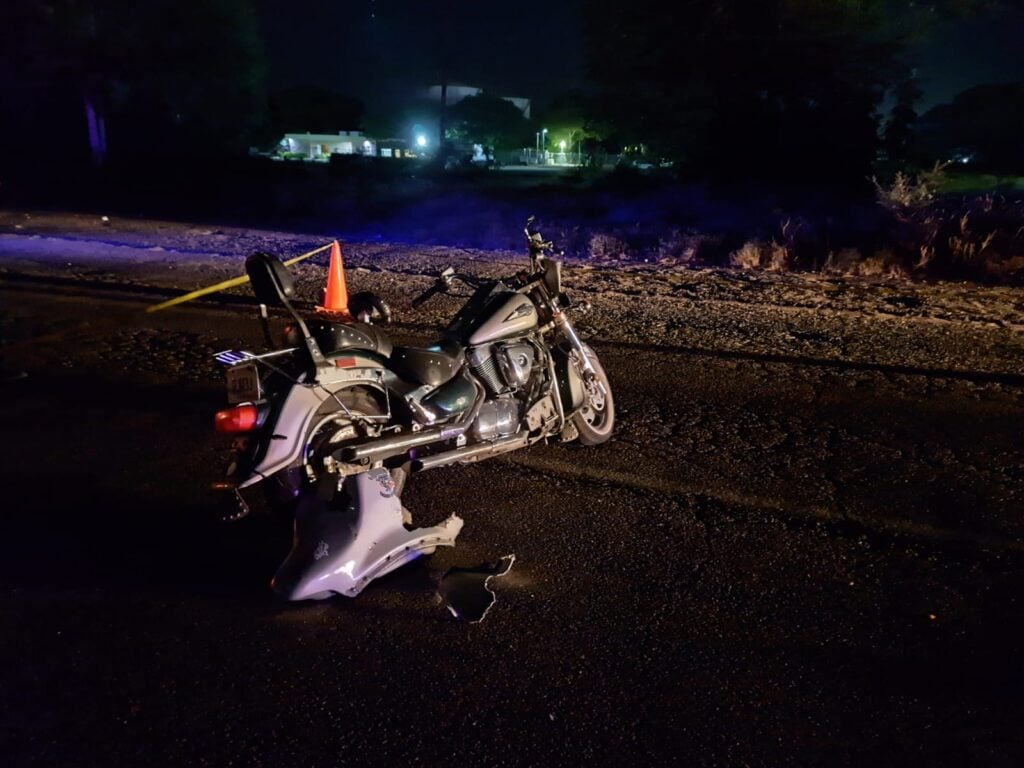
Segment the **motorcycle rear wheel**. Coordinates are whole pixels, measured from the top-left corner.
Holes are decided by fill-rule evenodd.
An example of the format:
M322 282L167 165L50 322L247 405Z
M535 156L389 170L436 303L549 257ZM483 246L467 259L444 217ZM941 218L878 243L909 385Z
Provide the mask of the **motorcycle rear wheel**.
M596 377L594 381L584 382L585 397L583 406L572 416L572 420L579 434L579 441L582 445L591 446L602 444L608 441L613 435L615 423L615 414L614 401L609 380L596 354L589 346L584 345L589 360L595 369ZM598 381L603 386L604 392L597 386Z
M273 475L263 484L268 504L275 515L289 518L293 517L301 496L306 492L316 491L320 473L314 472L316 479L311 479L307 470L306 463L318 464L323 452L329 450L332 435L349 424L346 419L323 421L326 417L343 412L342 407L333 398L325 401L318 410L314 422L315 426L305 439L303 453L304 460L300 463L284 469ZM385 415L386 411L374 393L360 386L335 393L348 410L354 414L373 416Z

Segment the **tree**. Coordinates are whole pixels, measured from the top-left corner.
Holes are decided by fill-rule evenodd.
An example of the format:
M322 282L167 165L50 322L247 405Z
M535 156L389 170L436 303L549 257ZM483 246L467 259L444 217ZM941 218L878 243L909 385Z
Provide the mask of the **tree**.
M89 150L94 164L102 166L106 156L106 116L112 80L117 70L116 60L105 48L97 30L95 4L89 1L66 0L47 4L16 3L5 11L4 24L0 25L0 122L19 136L32 135L34 142L74 148L69 154L78 159ZM67 141L72 132L76 140Z
M905 160L914 132L914 125L917 119L917 114L913 106L923 94L911 77L899 82L895 89L895 102L885 126L884 133L884 141L891 160Z
M915 155L923 162L931 162L936 159L948 159L958 150L974 155L973 166L997 173L1024 173L1024 143L1021 138L1024 134L1024 83L979 84L958 94L950 104L940 105L926 112L919 120L920 130L915 142Z
M603 139L603 132L595 119L596 115L591 96L579 90L573 90L558 95L545 104L535 107L535 122L548 129L548 140L551 146L558 146L560 141L566 141L567 151L571 153L583 151L583 144L587 139Z
M150 0L144 4L118 0L113 5L123 5L117 15L110 13L110 26L121 33L111 40L123 54L126 66L123 77L120 117L144 143L131 147L135 152L163 151L169 154L183 151L205 154L241 153L265 131L267 101L262 43L250 0Z
M512 103L504 99L484 93L478 95L466 97L453 106L449 108L447 138L460 139L499 149L516 149L530 144L530 128L521 111Z
M91 148L94 160L101 159L108 146L112 156L131 157L138 154L190 152L243 152L264 126L266 107L262 46L250 0L149 0L143 4L129 0L54 0L47 3L18 3L0 26L0 118L9 126L51 147L50 155L70 159L87 157Z
M655 0L635 0L628 5L606 0L587 0L584 16L590 76L607 96L602 119L618 133L686 161L694 168L719 175L821 177L859 181L868 172L877 144L877 109L887 91L908 76L899 55L903 41L922 17L917 6L880 0L721 0L682 0L669 6ZM956 8L984 5L980 0L951 0L936 3L941 13L961 12Z

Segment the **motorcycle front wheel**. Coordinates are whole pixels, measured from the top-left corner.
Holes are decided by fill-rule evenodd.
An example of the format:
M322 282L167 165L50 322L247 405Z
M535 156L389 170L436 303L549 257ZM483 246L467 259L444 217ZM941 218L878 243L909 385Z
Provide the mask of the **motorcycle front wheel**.
M605 443L611 438L614 431L615 419L614 401L610 384L607 375L596 354L588 345L584 345L587 356L596 373L595 380L588 381L584 377L584 405L572 416L572 420L579 434L579 442L584 445L591 446Z

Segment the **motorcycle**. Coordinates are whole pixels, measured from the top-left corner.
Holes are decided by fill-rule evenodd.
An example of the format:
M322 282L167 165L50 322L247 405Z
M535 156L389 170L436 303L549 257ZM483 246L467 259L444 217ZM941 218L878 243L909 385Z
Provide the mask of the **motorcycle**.
M440 546L453 546L463 523L455 514L436 527L411 529L411 515L400 500L409 475L454 464L475 462L554 439L598 446L612 437L615 421L614 401L609 380L595 352L577 336L569 315L589 310L588 303L573 304L562 288L562 262L552 257L553 244L531 229L532 216L525 229L531 267L505 279L487 280L445 268L427 291L412 300L414 308L462 283L473 291L436 343L425 348L395 346L380 327L390 322L391 308L373 293L354 294L348 303L352 321L301 315L294 306L295 289L292 274L275 256L258 252L248 258L245 267L258 302L268 352L226 351L217 356L227 367L228 409L216 413L215 429L234 436L231 462L219 489L229 491L237 505L236 519L249 512L240 490L263 484L271 509L294 518L293 545L271 582L274 591L288 600L321 599L336 595L356 596L371 581ZM291 319L280 348L273 343L268 307L281 307Z

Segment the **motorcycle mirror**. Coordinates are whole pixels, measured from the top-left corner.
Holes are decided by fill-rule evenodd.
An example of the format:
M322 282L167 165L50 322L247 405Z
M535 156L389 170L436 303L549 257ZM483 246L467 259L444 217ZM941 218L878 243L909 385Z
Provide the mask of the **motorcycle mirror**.
M454 268L450 267L446 267L439 275L439 284L443 285L444 289L447 290L451 288L455 274Z
M271 254L258 252L249 256L246 261L246 271L248 275L257 299L262 304L273 306L285 306L286 301L294 297L295 293L293 276L281 261Z
M561 268L563 264L559 261L542 257L539 259L544 272L543 279L544 283L551 295L557 296L561 291Z

